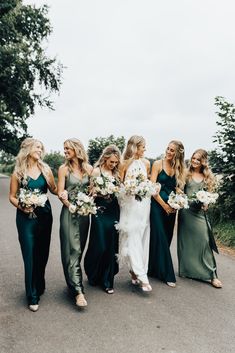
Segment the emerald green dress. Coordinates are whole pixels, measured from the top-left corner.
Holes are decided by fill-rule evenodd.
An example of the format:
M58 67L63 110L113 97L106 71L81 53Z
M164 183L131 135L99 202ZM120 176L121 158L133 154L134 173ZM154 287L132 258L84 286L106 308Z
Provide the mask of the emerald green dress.
M75 296L78 294L84 293L84 289L82 279L81 259L86 242L89 228L89 216L81 216L77 214L72 214L66 206L63 206L60 217L60 233L61 255L62 263L66 282L69 289L72 295ZM85 186L88 186L89 182L89 177L86 175L83 176L82 180L76 177L71 173L69 173L66 178L65 183L65 188L68 192L68 200L70 200L70 192L71 194L76 186L83 192Z
M115 275L118 271L118 265L116 256L118 252L118 233L114 225L119 221L119 205L116 197L112 197L109 199L102 197L97 197L95 201L97 206L99 207L97 215L92 215L92 219L88 249L87 250L84 261L84 266L90 285L99 285L105 289L109 288L113 288Z
M176 282L170 249L170 245L172 240L175 221L175 213L168 215L165 211L156 200L152 197L151 203L150 218L150 244L149 259L148 274L150 277L154 277L165 282ZM163 200L167 203L170 194L173 190L175 193L176 181L175 176L169 176L163 168L158 176L157 180L155 180L161 184L161 189L159 194Z
M37 207L34 212L38 218L29 218L29 215L18 209L17 208L16 222L24 264L25 274L25 285L27 301L29 305L33 305L38 304L39 300L45 289L45 270L49 255L49 250L51 237L52 219L51 207L48 199L44 207ZM33 179L29 176L27 180L27 185L20 185L21 189L25 187L32 190L38 189L43 193L47 193L48 185L47 187L47 182L42 173L37 179Z
M179 276L208 281L217 278L216 269L216 264L211 245L210 236L210 226L205 211L201 210L201 203L192 202L189 209L180 210L178 222L178 246L177 244L178 252ZM203 182L197 182L192 179L186 183L185 192L189 197L196 192L203 189L204 183Z

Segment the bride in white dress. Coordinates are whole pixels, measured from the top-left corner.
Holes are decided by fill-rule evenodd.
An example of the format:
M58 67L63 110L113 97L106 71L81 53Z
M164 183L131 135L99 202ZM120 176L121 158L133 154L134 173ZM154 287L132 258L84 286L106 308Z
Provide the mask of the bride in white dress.
M149 252L150 224L150 197L143 198L141 201L136 200L134 196L126 196L126 195L119 200L120 204L120 220L118 226L120 242L119 247L119 261L121 262L125 261L128 265L131 274L132 284L140 285L141 289L146 292L152 291L147 275ZM143 137L134 135L129 140L124 155L124 162L120 174L122 181L132 178L140 173L144 175L147 179L150 169L150 163L147 159L143 158L145 150L145 141Z

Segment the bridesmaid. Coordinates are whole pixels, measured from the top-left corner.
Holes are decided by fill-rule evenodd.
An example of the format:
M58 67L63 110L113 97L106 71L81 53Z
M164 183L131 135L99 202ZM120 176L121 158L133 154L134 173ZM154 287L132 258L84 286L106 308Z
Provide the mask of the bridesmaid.
M38 311L40 297L43 293L45 289L45 270L48 259L51 235L52 221L52 215L49 200L47 200L44 207L39 207L35 209L31 208L22 208L17 197L20 188L24 188L32 190L38 189L46 195L48 187L52 193L56 194L56 187L53 175L49 166L42 161L44 153L44 145L39 141L32 138L27 138L22 142L21 147L16 159L16 163L14 171L11 177L9 200L17 209L16 222L21 249L24 263L25 275L25 285L26 293L29 309L34 312ZM36 217L30 219L29 214L33 211Z
M212 234L211 229L206 213L207 207L198 205L196 202L192 202L189 209L184 209L179 212L178 229L178 249L179 275L182 277L187 277L210 282L215 288L221 288L222 284L217 277L216 264L215 259L213 254L213 250L218 251ZM207 156L207 152L202 149L198 149L193 154L191 158L186 181L185 192L189 197L198 191L203 189L213 193L215 186L215 179L208 165Z
M114 277L118 272L118 266L116 256L118 252L118 234L115 225L119 220L119 208L116 196L112 196L108 197L99 195L96 198L96 205L99 207L97 215L92 215L92 220L90 234L89 244L84 261L84 266L90 285L99 285L104 289L106 293L110 294L114 293ZM118 148L114 145L109 145L103 150L102 154L96 164L92 174L95 177L102 176L114 177L119 184L119 175L118 170L120 162L121 154Z
M87 306L87 302L84 296L84 289L82 281L81 259L87 238L89 226L89 216L84 216L74 215L69 211L70 201L70 193L72 193L74 189L78 187L81 191L89 185L89 177L93 168L88 163L88 157L82 144L78 139L73 138L65 141L64 144L65 163L59 168L58 175L58 194L63 205L60 217L60 230L61 256L65 279L70 292L75 297L76 305L79 307L83 307Z
M175 287L176 278L175 277L170 250L170 245L172 240L176 213L174 209L170 207L167 202L170 193L178 188L183 189L184 185L184 146L180 141L174 140L169 143L166 150L165 157L163 160L156 160L153 164L150 181L161 183L161 190L159 194L153 197L151 202L150 223L150 242L149 265L148 272L149 276L157 278L163 281L171 287Z

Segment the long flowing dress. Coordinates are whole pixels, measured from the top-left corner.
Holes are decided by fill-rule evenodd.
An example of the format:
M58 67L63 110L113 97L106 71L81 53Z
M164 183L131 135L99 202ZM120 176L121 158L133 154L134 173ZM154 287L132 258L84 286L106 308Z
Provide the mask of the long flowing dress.
M16 222L24 264L25 274L25 285L27 301L29 305L33 305L38 304L39 300L45 289L45 270L49 255L50 242L51 238L52 218L51 207L48 199L44 207L37 207L34 212L38 218L31 218L21 210L17 209ZM47 182L42 173L36 180L28 176L27 185L20 185L20 187L26 187L31 190L39 189L43 193L47 193Z
M175 222L175 213L168 215L165 211L156 200L152 197L151 201L150 222L150 240L149 263L148 272L149 276L154 277L165 282L176 282L172 260L170 251L170 247L173 235L174 226ZM169 176L163 168L158 176L156 181L161 184L161 189L159 194L162 199L167 203L170 193L175 190L176 185L176 181L175 176Z
M89 243L87 251L84 260L84 266L90 285L99 285L105 289L109 288L113 288L114 282L114 277L118 272L117 254L118 252L118 233L115 227L116 224L119 220L119 206L116 197L105 198L103 197L96 197L95 201L98 208L97 214L92 216Z
M61 255L62 263L66 282L71 294L75 296L84 292L81 264L81 259L86 242L88 234L89 226L89 216L83 216L72 214L66 206L63 206L60 217L60 233ZM82 180L76 177L71 173L67 174L65 184L65 188L68 192L68 200L70 200L70 192L71 194L76 187L82 191L84 187L88 185L89 179L87 175L83 176Z
M178 222L178 241L177 245L179 270L179 276L192 278L206 281L211 280L217 277L215 260L211 246L210 237L210 225L205 212L201 208L201 204L193 202L188 209L180 210ZM186 183L185 192L189 196L202 189L204 185L203 182L197 182L192 179Z
M150 198L144 198L140 201L136 200L134 196L126 196L120 200L120 221L118 226L120 239L119 246L119 258L120 262L126 262L130 270L134 272L138 279L143 283L149 283L147 275L149 251L149 245L150 225L149 221L150 211ZM141 159L137 159L130 164L125 175L125 180L131 178L141 172L147 179L147 173L145 164Z

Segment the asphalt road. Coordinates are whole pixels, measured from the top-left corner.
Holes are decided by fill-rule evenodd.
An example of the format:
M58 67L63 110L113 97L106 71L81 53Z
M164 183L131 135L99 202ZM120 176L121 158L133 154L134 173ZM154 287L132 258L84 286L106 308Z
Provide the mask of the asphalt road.
M177 277L177 288L171 288L155 279L151 281L153 292L146 295L131 287L127 269L123 267L116 278L114 295L108 295L98 288L90 287L85 277L86 296L88 301L88 307L82 311L75 306L67 294L60 258L59 241L59 220L60 204L56 197L51 196L54 218L54 222L50 256L46 275L47 289L40 302L39 312L33 313L27 309L24 293L23 265L17 235L15 223L15 209L8 201L9 178L0 178L0 269L1 275L0 298L0 353L96 353L221 353L235 353L235 259L224 255L216 256L219 276L224 284L223 289L215 289L211 285L187 279L181 279ZM172 248L175 268L177 274L176 246L174 241Z

